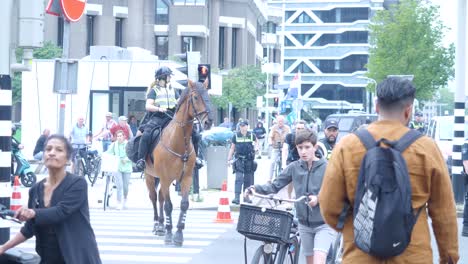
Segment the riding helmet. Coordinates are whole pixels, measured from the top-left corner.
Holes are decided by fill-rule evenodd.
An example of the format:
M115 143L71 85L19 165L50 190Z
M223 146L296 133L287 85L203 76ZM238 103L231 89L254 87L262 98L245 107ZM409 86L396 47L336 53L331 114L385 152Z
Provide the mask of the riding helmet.
M172 71L169 67L165 66L161 66L155 73L155 79L159 79L164 78L164 79L168 76L172 75Z

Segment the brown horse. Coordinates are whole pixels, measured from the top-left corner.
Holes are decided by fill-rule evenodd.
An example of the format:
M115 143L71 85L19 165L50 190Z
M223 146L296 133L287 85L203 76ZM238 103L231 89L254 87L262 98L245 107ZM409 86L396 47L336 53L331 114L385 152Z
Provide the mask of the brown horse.
M169 244L173 243L177 246L182 246L183 242L183 230L185 226L186 213L189 206L189 192L192 181L192 174L196 158L196 154L191 139L193 124L196 118L203 125L204 129L209 129L212 124L212 120L211 103L207 92L208 80L203 83L197 82L193 82L189 80L188 86L182 93L179 99L175 115L168 125L163 131L159 142L153 150L154 164L152 163L150 157L146 159L145 177L150 199L152 201L154 212L154 226L153 233L161 236L165 234L165 243ZM177 230L174 236L172 234L172 211L173 207L171 202L169 189L171 185L175 180L180 183L182 196L179 219L177 225ZM159 196L159 200L156 194L160 183ZM157 199L159 202L159 217L157 207ZM166 214L165 229L164 228L164 213Z

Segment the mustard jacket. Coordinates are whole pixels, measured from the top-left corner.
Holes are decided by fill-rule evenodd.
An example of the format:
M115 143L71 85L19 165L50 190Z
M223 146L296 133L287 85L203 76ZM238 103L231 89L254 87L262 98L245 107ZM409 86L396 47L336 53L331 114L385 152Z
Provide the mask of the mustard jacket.
M378 259L363 252L355 246L354 241L352 212L348 213L343 230L344 248L343 264L352 263L364 263L368 264L377 263L398 263L425 264L433 262L433 257L428 222L428 216L430 216L432 225L439 250L440 263L447 263L451 258L454 264L459 260L456 208L450 179L446 165L439 149L434 141L425 135L416 141L401 154L407 162L412 191L412 208L419 208L426 205L428 210L423 210L419 216L413 230L410 244L401 255L385 260ZM349 201L353 206L357 180L361 162L365 154L365 148L356 135L351 134L343 138L335 147L328 164L319 198L320 207L325 222L335 229L345 200ZM376 139L385 138L391 140L397 140L410 129L395 121L378 121L368 126L368 130Z

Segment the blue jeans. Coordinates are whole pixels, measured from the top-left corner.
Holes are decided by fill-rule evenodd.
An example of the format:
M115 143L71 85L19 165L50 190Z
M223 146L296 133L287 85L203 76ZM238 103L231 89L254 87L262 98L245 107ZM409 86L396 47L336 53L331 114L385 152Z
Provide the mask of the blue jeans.
M111 143L112 143L110 139L106 139L104 140L103 138L102 142L103 152L106 152Z

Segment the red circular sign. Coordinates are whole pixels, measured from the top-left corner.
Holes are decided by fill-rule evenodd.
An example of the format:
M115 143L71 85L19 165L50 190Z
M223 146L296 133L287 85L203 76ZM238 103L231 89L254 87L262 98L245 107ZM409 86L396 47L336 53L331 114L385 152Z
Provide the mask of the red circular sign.
M61 4L64 17L70 21L75 22L79 20L83 14L85 9L86 4L86 0L61 0Z

